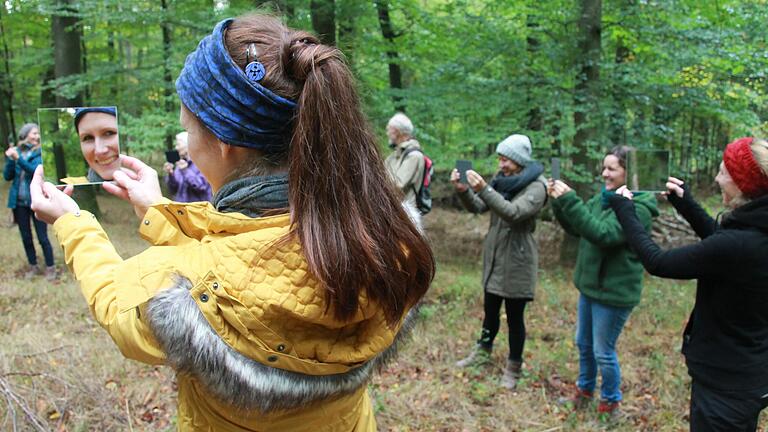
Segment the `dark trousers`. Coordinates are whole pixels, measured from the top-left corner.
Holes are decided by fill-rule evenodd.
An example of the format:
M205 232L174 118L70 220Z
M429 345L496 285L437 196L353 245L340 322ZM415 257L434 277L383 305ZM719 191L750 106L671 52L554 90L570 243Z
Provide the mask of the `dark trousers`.
M35 230L38 241L42 248L46 265L50 267L54 265L54 261L52 249L47 233L47 224L35 218L33 213L30 207L17 206L13 211L15 219L18 225L27 258L30 265L37 265L37 258L32 235L31 225L30 220L34 223Z
M486 348L491 348L494 340L500 328L500 311L502 303L504 303L507 316L507 322L509 329L509 359L513 361L522 361L522 356L526 335L526 330L524 320L524 312L526 304L528 300L524 299L514 299L506 298L485 292L484 303L484 315L482 334L479 343Z
M713 432L718 431L741 432L756 432L760 411L768 406L768 388L751 392L728 392L712 389L693 380L691 390L690 419L690 431L695 432Z

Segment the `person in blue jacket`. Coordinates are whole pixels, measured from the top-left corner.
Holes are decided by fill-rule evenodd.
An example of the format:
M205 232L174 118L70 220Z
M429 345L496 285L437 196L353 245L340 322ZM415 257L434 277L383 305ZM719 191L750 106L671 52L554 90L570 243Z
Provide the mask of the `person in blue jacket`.
M35 218L31 209L30 188L30 183L36 167L42 163L42 156L40 146L40 134L38 125L29 122L20 128L18 145L9 147L5 152L5 158L4 177L6 181L12 181L7 206L13 211L14 219L18 225L28 262L28 267L23 275L27 277L41 274L33 241L32 230L33 225L44 256L46 266L45 275L49 280L54 279L56 275L52 248L47 235L47 224Z

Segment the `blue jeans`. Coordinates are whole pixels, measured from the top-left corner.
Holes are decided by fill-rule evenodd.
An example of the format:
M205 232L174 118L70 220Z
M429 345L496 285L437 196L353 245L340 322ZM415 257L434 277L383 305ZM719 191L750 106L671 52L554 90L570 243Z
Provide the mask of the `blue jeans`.
M622 394L620 389L621 379L621 373L615 346L622 329L632 310L632 307L616 307L605 305L580 294L578 308L578 318L576 336L576 343L579 350L579 373L577 385L582 390L593 392L596 386L598 367L602 376L601 395L601 400L612 402L622 401Z
M47 235L47 224L35 218L33 213L30 207L21 206L17 206L13 211L15 219L18 225L27 258L30 265L37 266L37 258L32 233L32 225L33 223L36 234L44 255L46 266L50 267L54 265L54 260L52 248Z

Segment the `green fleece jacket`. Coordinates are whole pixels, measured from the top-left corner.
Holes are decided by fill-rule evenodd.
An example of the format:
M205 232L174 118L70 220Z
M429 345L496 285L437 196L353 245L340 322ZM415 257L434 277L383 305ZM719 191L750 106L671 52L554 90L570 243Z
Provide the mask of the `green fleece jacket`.
M643 274L643 267L636 254L630 250L624 236L623 230L611 208L603 208L601 202L601 194L597 194L585 203L572 191L571 191L552 201L555 216L567 232L580 238L576 268L574 274L574 284L582 294L598 302L617 307L635 307L639 302L641 297ZM639 219L648 232L651 228L652 218L658 216L657 201L652 193L636 194L634 198L636 211Z

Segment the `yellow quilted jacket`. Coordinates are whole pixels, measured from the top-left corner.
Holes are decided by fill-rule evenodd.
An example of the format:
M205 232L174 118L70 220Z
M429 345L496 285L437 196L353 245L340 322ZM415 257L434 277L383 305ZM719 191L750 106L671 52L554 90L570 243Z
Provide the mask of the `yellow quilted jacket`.
M372 372L391 356L414 314L412 310L397 329L387 328L382 312L362 295L358 313L345 323L332 318L317 280L307 273L307 264L296 241L276 246L276 241L289 231L289 215L253 218L237 213L219 213L209 203L180 203L164 201L150 208L140 226L140 234L153 245L138 255L123 261L94 217L88 212L63 216L53 226L65 254L65 260L78 281L95 319L103 326L126 357L150 364L169 364L178 372L178 428L183 431L373 431L377 429L366 386Z

